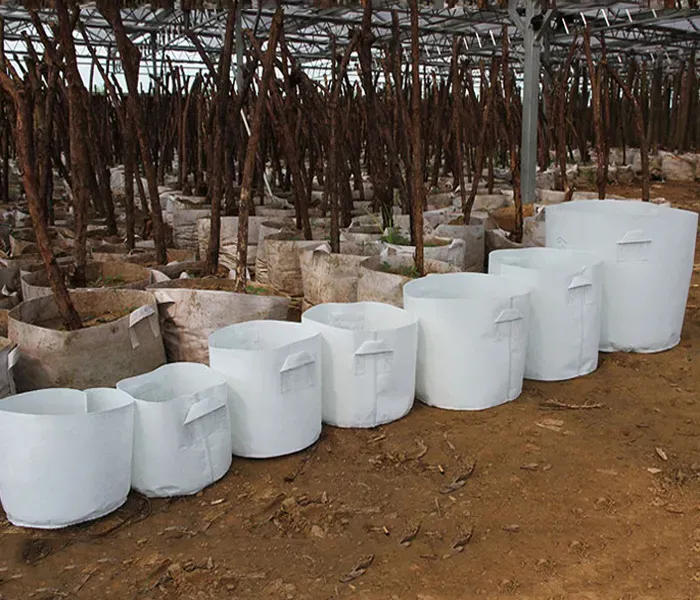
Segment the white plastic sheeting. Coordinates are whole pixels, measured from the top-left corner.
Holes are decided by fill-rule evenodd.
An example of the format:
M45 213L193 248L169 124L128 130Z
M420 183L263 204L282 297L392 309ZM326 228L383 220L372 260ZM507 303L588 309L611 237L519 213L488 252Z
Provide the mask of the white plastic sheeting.
M602 315L603 287L603 269L601 260L592 255L574 251L545 248L526 248L491 252L489 258L489 273L510 278L531 286L531 313L525 371L525 379L552 381L570 379L593 372L597 367Z
M117 382L117 388L134 397L136 409L132 487L148 497L165 497L194 494L222 477L228 470L232 461L230 423L227 401L226 379L206 366L194 363L171 363L163 366L149 373Z
M209 337L210 366L225 377L228 383L233 453L239 456L254 458L268 458L297 452L313 444L321 434L321 339L318 334L300 324L277 321L253 321L219 329Z
M415 319L403 310L389 305L376 303L357 303L353 304L324 304L311 308L302 315L302 322L323 335L323 421L341 427L373 427L396 420L406 415L412 409L415 393L415 377L417 346L417 324Z
M416 389L417 397L424 403L441 408L456 410L477 410L491 407L516 399L522 391L530 312L530 288L522 283L497 276L472 273L433 275L407 283L404 287L404 307L419 320L419 335Z
M12 396L0 401L0 498L10 523L19 526L50 529L63 527L98 518L112 512L125 502L131 485L132 449L134 426L134 410L132 398L122 392L105 388L83 391L54 388Z
M604 306L600 349L605 352L628 351L647 353L670 349L679 344L692 272L699 215L693 212L643 202L606 200L573 202L547 207L546 246L586 251L597 256L604 261Z

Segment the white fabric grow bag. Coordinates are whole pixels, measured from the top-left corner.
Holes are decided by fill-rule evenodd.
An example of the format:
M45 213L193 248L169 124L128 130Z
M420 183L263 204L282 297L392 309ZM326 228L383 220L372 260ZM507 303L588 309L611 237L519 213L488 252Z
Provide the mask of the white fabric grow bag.
M496 276L472 273L457 273L430 276L407 283L404 287L404 305L407 311L417 317L419 325L419 338L416 385L417 397L426 404L451 410L477 410L492 407L516 399L522 391L530 310L530 290L525 284Z
M83 391L54 388L12 396L0 401L0 498L8 518L14 525L50 529L63 527L102 517L125 503L131 484L132 449L134 428L134 411L132 398L120 391L103 388Z
M603 319L600 349L605 352L628 351L650 353L669 349L679 344L692 272L699 215L692 212L643 202L606 200L573 202L547 207L546 246L586 251L601 258L604 264L604 294Z
M417 344L417 321L402 309L380 303L356 303L352 304L324 304L311 308L302 315L302 322L323 335L323 421L339 427L373 427L400 419L410 411L414 403Z
M148 497L165 497L194 494L224 476L231 464L231 440L226 381L223 377L204 365L193 363L171 363L163 366L150 373L120 381L117 387L135 398L136 409L132 487Z
M531 312L525 370L525 379L552 381L570 379L593 372L597 367L602 315L603 287L603 272L602 261L594 256L580 252L545 248L526 248L522 249L494 251L489 257L489 273L517 280L531 287Z
M321 340L319 335L298 324L279 321L253 321L219 329L209 337L210 366L228 380L233 453L239 456L254 458L267 458L289 454L302 450L315 442L321 434Z

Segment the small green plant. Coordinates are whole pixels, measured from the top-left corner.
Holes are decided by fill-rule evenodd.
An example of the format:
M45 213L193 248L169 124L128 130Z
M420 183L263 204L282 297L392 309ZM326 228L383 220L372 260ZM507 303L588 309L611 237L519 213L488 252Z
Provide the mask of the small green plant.
M411 241L400 233L401 232L391 228L386 230L385 234L381 237L382 241L390 244L404 246L411 246Z
M420 277L419 273L415 266L392 266L389 262L383 261L380 265L380 269L382 272L395 274L403 276L411 279L415 279Z
M255 295L264 295L267 291L265 288L257 286L251 285L247 285L245 289L246 289L246 293L247 293Z
M119 276L103 276L105 277L100 277L95 280L88 283L87 287L91 288L108 287L112 287L120 285L126 283L123 277Z

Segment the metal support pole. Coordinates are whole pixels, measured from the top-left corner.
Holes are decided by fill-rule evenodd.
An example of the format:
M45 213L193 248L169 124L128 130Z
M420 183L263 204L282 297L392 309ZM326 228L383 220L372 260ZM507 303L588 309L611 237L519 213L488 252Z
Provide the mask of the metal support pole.
M517 0L509 0L509 12L511 19L520 31L523 38L524 50L523 73L523 102L521 153L521 191L523 205L536 202L536 187L539 96L541 62L542 36L553 13L552 9L542 16L539 12L535 0L525 0L525 16L523 20L517 11ZM536 30L533 25L535 16L539 22Z
M236 61L236 88L239 94L241 93L243 85L243 68L244 46L242 27L242 13L241 2L238 2L236 10L235 31Z
M157 61L157 36L155 32L151 32L151 63L152 75L155 80L158 76Z

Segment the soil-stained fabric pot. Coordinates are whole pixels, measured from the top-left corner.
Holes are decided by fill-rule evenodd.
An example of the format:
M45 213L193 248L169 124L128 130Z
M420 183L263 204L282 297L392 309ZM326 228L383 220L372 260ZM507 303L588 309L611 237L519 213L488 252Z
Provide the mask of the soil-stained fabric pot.
M323 241L315 240L311 241L300 239L289 239L298 235L283 232L282 233L269 236L265 241L265 250L267 262L269 283L275 290L293 297L303 297L303 284L300 260L300 255L303 251L313 249L323 245Z
M211 212L209 208L199 209L179 210L164 213L165 221L173 229L173 246L178 249L192 249L196 250L198 247L198 233L197 229L199 219L207 219Z
M404 302L407 311L419 320L419 333L417 376L417 397L425 404L451 410L477 410L489 408L516 399L521 393L525 366L530 310L530 288L522 283L493 275L470 273L434 275L410 282L404 288Z
M253 458L270 458L297 452L313 444L320 437L322 408L321 369L321 337L300 324L275 321L252 321L219 329L208 338L211 368L222 374L228 381L233 453L238 456Z
M93 261L98 262L127 262L137 264L142 264L146 262L153 262L157 259L155 251L143 249L134 249L129 251L124 244L103 244L92 250L91 255Z
M390 304L399 308L403 308L403 286L413 279L414 261L413 257L409 255L397 255L395 256L382 256L372 257L362 262L359 268L359 276L357 290L357 301L362 302L376 302ZM446 273L459 272L460 270L457 266L433 260L425 260L425 269L427 273ZM400 274L395 271L399 271L407 274Z
M461 269L466 261L466 242L461 239L455 239L435 237L429 237L425 239L424 256L427 259L446 263L454 265ZM395 253L415 256L415 246L409 246L390 244L385 244L389 254Z
M378 256L381 249L380 245L375 243L361 244L341 243L341 254L331 254L329 244L324 244L313 250L308 250L301 253L300 260L305 306L313 306L325 303L348 303L357 301L357 290L360 271L360 264L370 256Z
M417 323L414 317L394 306L376 303L354 303L350 304L324 304L311 308L302 315L302 322L323 336L323 421L331 425L342 427L371 428L400 419L410 411L414 403L417 344Z
M125 502L130 489L134 424L133 398L115 389L90 389L84 392L72 389L55 388L21 394L0 400L0 496L9 521L17 526L50 529L60 528L99 518L115 510Z
M547 207L547 247L578 250L593 254L603 260L605 277L602 332L600 349L605 352L622 351L646 353L665 351L679 344L693 267L698 221L697 213L644 202L606 200L573 202Z
M281 233L284 230L291 230L291 225L283 221L267 221L260 225L258 241L257 243L258 247L255 263L255 278L256 282L267 285L269 282L266 250L265 245L265 240L270 236Z
M221 217L220 245L219 264L229 269L237 269L238 217ZM259 236L261 224L271 218L255 216L249 218L248 229L247 267L254 267L257 250L257 241ZM209 246L211 223L211 218L200 218L197 222L197 229L199 256L200 260L206 260Z
M117 387L134 398L136 411L132 487L148 497L167 497L195 494L225 475L231 464L231 435L226 382L222 376L203 365L190 363L171 363L146 374L118 382Z
M495 251L489 257L489 273L520 281L531 287L531 314L525 372L525 379L553 381L575 378L593 372L598 366L598 352L602 320L603 286L603 269L601 260L592 255L574 251L543 248L521 249Z
M379 241L383 235L383 231L379 225L352 225L345 229L341 233L341 240L346 242L363 243Z
M115 289L130 289L143 290L151 283L151 275L148 269L140 265L124 262L111 261L109 262L88 262L86 268L87 290L108 288ZM48 282L48 278L45 269L40 269L31 273L22 276L22 294L24 300L51 296L52 292Z
M485 257L485 229L484 224L477 219L472 219L471 224L467 226L463 225L452 225L442 224L437 227L434 232L436 236L445 238L460 239L465 242L464 262L460 266L464 271L471 272L483 272Z
M213 332L228 325L254 320L285 320L289 311L290 299L284 297L234 293L235 284L232 280L206 279L178 279L153 285L149 289L155 296L158 303L163 338L169 362L192 362L209 364L208 338Z
M53 297L44 297L23 302L8 314L8 338L20 347L20 356L14 370L15 381L18 391L30 391L43 388L71 386L75 388L112 387L121 379L149 371L165 363L165 353L159 327L156 301L153 295L145 291L104 289L71 292L71 297L78 313L84 319L107 314L124 314L119 318L103 324L72 331L62 331L51 327L60 324L60 316Z

